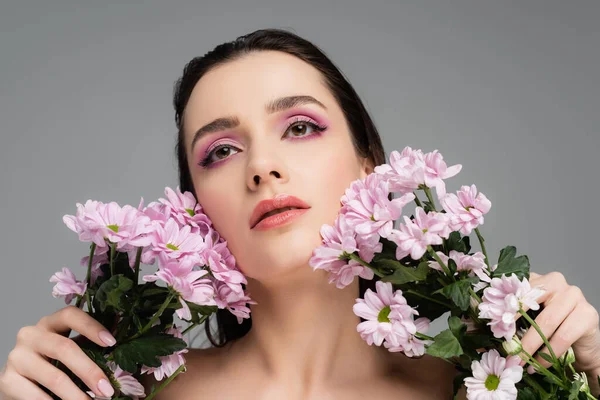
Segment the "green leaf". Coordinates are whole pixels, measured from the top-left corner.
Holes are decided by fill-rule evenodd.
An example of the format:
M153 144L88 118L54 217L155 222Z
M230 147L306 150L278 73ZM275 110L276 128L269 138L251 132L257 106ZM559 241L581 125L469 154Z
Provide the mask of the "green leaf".
M451 299L457 307L459 307L462 311L466 311L469 307L470 303L470 293L469 289L473 286L471 285L479 279L475 277L470 277L468 278L462 279L452 283L440 289L433 294L440 292L449 299Z
M377 264L377 266L391 267L395 269L393 274L385 276L380 279L384 282L390 282L398 285L410 282L416 282L423 281L426 279L430 269L427 262L423 262L416 268L406 266L395 260L380 260Z
M508 246L501 250L499 258L497 269L492 272L492 277L501 277L504 273L507 277L514 273L519 279L528 278L530 266L528 258L525 254L515 258L516 252L516 248L513 246Z
M519 390L517 396L517 400L536 400L538 399L535 392L529 387L525 387L525 388Z
M448 329L443 331L436 335L434 339L434 343L429 346L426 351L430 355L446 359L457 356L463 354L463 350L458 340L454 335L450 329Z
M466 254L470 251L471 247L470 244L470 240L469 236L465 236L461 238L460 233L455 231L450 234L448 239L446 240L446 244L448 253L453 250Z
M456 337L460 339L466 332L467 328L466 324L459 319L461 318L454 316L452 316L448 318L448 325L450 330L454 335Z
M144 365L150 367L158 367L162 364L158 357L169 355L184 349L188 346L185 341L168 334L162 333L158 333L148 336L144 336L116 347L113 353L115 362L124 370L133 373L137 372L137 364Z
M568 400L576 400L580 392L579 391L583 384L583 382L581 381L573 381L570 388Z
M103 313L109 305L119 311L125 311L128 305L130 305L125 297L126 293L132 288L133 284L132 280L122 275L115 275L101 285L94 298L94 303L97 308L99 306Z

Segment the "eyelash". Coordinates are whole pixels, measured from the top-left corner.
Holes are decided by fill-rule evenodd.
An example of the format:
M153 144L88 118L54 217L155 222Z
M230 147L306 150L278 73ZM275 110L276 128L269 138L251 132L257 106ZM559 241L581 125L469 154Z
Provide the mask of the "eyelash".
M295 137L295 138L291 140L302 140L306 138L311 137L315 135L319 135L328 128L326 126L317 124L317 123L299 117L291 123L286 127L285 132L300 122L307 125L315 131L315 132L309 135L299 137ZM235 148L235 146L228 144L222 144L217 146L211 150L206 155L198 164L199 165L204 168L209 168L211 165L222 162L220 161L211 161L212 155L217 151L222 148ZM230 157L228 157L221 160L225 160Z

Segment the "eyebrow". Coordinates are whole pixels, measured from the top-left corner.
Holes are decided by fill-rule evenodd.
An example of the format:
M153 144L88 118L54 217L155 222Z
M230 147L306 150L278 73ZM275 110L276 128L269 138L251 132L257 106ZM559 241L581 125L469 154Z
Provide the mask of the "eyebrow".
M308 104L315 104L327 111L327 107L322 103L310 95L298 95L296 96L292 96L282 97L271 101L265 105L265 111L269 114L280 112L295 107ZM195 133L191 145L191 149L193 149L197 141L206 134L234 128L239 125L239 119L236 117L230 116L216 119L200 128Z

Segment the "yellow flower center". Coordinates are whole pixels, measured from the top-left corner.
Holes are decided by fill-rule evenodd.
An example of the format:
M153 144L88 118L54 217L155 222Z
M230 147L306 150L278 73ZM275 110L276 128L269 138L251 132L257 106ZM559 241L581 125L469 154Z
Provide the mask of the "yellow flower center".
M489 391L493 391L497 389L499 385L500 381L499 377L495 375L491 374L490 374L487 378L485 382L485 386Z
M391 311L391 310L390 306L386 306L379 312L378 317L378 321L381 322L390 322L389 315Z

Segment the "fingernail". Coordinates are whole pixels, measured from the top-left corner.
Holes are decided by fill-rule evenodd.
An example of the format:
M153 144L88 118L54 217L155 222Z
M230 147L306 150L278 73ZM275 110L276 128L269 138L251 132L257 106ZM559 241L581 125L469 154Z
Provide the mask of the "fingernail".
M113 395L114 394L114 390L111 384L105 379L101 379L98 383L97 387L100 392L105 396L109 397Z
M528 374L533 374L535 371L533 365L530 365L527 369Z
M101 331L99 334L99 338L106 344L109 346L113 346L116 342L116 339L107 331Z

